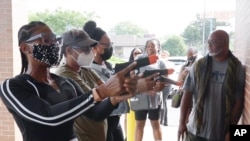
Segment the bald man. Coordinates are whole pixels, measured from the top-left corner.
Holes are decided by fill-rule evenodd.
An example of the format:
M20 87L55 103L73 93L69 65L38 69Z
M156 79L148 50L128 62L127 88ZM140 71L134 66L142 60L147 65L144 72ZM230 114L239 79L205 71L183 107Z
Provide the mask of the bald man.
M245 69L241 62L233 55L229 49L229 36L224 30L216 30L209 35L208 42L208 54L193 64L183 86L184 92L181 105L178 135L178 140L185 138L188 141L229 141L229 124L237 124L242 112L243 105L245 78ZM188 117L188 121L186 124L186 118L192 102L192 110Z
M198 55L197 48L195 47L190 47L189 49L188 47L187 54L187 58L186 62L181 68L180 72L178 76L178 81L182 83L182 85L184 81L190 69L190 68L195 61L198 60Z

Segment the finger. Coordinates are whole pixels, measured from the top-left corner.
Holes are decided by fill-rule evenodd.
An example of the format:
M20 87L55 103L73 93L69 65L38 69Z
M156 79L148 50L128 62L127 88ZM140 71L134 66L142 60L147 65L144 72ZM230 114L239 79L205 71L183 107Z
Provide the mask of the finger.
M136 75L135 70L131 70L133 71L130 71L130 77L132 78L136 77Z
M182 141L183 139L182 138L182 134L179 130L178 135L178 140L176 141Z
M137 62L135 61L123 69L119 72L117 73L122 75L123 75L123 76L133 69L137 64Z
M125 79L124 83L124 87L125 85L128 86L126 85L130 86L132 85L132 86L137 84L138 83L138 79L135 75L134 78L130 78L130 77Z
M183 132L181 138L182 141L184 141L185 135L187 133Z
M124 86L125 88L133 91L137 89L136 85L137 87L137 83L125 83Z
M182 84L182 82L181 81L177 81L176 84L177 86L181 86Z
M166 70L168 70L168 74L167 72L168 75L173 74L174 71L176 71L172 68Z
M130 93L134 93L132 94L136 93L137 89L137 83L125 83L124 86L125 87L127 92Z
M132 94L130 95L135 95L136 93L136 89L134 89L126 88L127 93Z
M157 89L154 85L152 89L152 90L156 92L156 88Z
M144 77L143 76L143 73L139 73L137 76L140 78Z
M128 94L119 96L119 99L122 101L126 100L133 97L135 95L133 95L129 93Z

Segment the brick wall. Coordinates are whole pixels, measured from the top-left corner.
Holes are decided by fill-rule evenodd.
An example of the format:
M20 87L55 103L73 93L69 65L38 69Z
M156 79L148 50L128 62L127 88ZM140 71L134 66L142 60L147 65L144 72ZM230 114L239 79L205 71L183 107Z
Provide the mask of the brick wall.
M12 50L13 42L12 44L13 39L12 34L12 7L11 0L1 0L0 3L0 80L1 82L8 77L12 77L13 75L13 54L12 56L13 48ZM0 101L0 140L3 141L14 141L14 135L15 131L13 118L12 117L8 112L3 104Z
M20 71L20 60L17 39L17 32L21 25L28 22L27 21L26 7L25 5L26 1L24 0L0 0L0 82L1 82L7 78L13 77L18 72L16 71ZM19 130L15 124L15 123L12 117L7 110L1 100L0 101L0 141L21 141L20 131Z
M246 78L245 83L246 81L245 94L245 101L243 114L242 119L242 124L250 124L250 109L249 111L250 105L250 33L250 11L249 9L250 5L250 1L248 0L236 0L236 15L235 34L235 52L240 59L246 66Z

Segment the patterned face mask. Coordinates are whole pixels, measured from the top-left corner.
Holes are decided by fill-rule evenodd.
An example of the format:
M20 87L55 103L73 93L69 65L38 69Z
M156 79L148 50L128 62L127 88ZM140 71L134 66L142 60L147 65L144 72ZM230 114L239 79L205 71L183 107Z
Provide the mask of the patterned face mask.
M59 45L57 44L43 45L45 44L30 44L33 48L33 54L32 54L33 56L36 60L46 64L50 66L49 67L58 65L60 61L59 52Z

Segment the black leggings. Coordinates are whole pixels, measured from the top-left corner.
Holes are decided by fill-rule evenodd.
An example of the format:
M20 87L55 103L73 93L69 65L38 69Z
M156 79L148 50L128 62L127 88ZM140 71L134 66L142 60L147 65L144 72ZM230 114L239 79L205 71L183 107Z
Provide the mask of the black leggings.
M124 141L123 131L122 130L121 126L119 122L120 120L120 116L109 116L107 119L108 126L107 137L106 141Z

